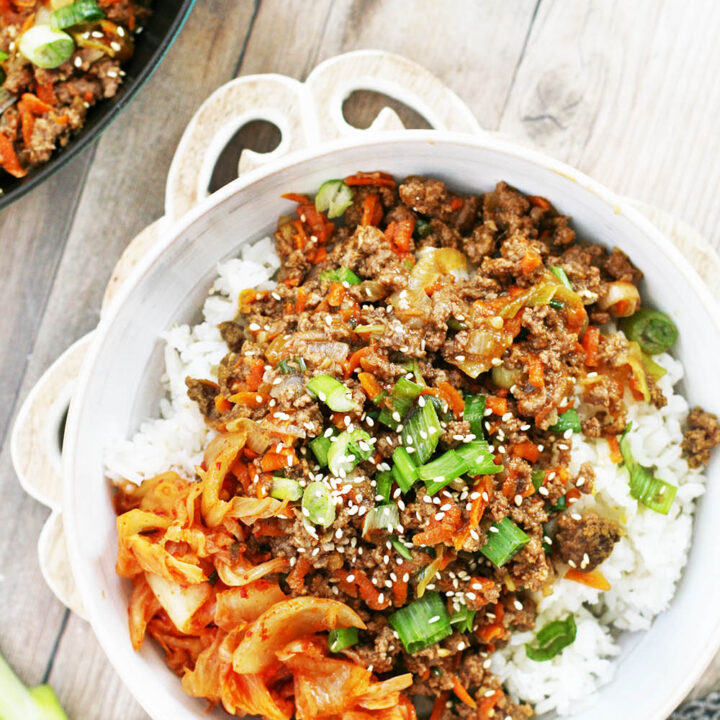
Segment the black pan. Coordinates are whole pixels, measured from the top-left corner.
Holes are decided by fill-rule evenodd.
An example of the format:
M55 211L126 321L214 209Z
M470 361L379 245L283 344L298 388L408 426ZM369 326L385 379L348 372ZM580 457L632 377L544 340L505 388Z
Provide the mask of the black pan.
M3 171L0 176L0 209L4 208L47 179L91 143L97 140L113 119L117 117L151 75L166 53L186 20L195 0L153 0L151 14L142 32L136 37L134 56L123 67L126 73L125 80L114 97L100 102L88 112L87 121L76 137L72 138L65 147L56 151L47 163L29 171L25 178L15 179Z

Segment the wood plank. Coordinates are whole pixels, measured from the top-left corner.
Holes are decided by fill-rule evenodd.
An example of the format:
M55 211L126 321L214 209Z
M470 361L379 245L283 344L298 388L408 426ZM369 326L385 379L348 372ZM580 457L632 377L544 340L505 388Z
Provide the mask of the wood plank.
M18 312L0 319L0 334L16 341L0 346L0 359L7 377L0 377L0 401L10 414L17 393L22 400L41 373L72 341L97 324L100 303L109 274L124 245L142 228L162 213L164 182L174 148L195 109L212 90L233 76L254 9L253 3L236 4L234 0L211 0L198 4L180 36L152 79L99 143L79 204L63 198L62 188L80 191L83 166L78 160L60 175L4 214L3 233L18 232L0 260L0 269L17 268L9 283L0 285L0 301ZM29 683L42 680L65 612L42 581L36 562L36 541L47 511L23 493L12 472L7 445L0 456L0 523L11 542L0 543L0 566L6 580L0 584L0 649ZM51 678L71 717L126 720L145 716L120 683L101 652L88 625L75 617L68 623L68 638L60 643ZM52 238L63 233L63 225L71 229L64 254L51 254ZM17 334L29 326L39 329L37 343L33 334ZM19 369L30 354L25 380ZM71 210L66 220L60 211L65 202ZM12 358L6 345L18 346ZM27 225L26 237L17 230ZM57 204L48 201L56 194Z
M501 129L572 164L621 193L655 205L684 219L720 248L718 229L720 206L715 198L720 180L720 137L717 114L720 103L720 76L713 70L720 67L720 47L710 29L720 27L720 4L703 0L651 0L594 2L590 0L560 0L542 3L501 124Z
M401 54L425 66L457 93L473 110L481 124L489 129L496 128L533 15L537 0L519 0L510 6L492 0L454 0L451 4L425 0L384 0L380 2L373 0L325 0L313 4L313 12L308 12L304 0L263 0L241 69L243 74L258 72L280 72L303 80L318 62L340 53L363 48L375 48ZM298 31L300 17L302 32Z

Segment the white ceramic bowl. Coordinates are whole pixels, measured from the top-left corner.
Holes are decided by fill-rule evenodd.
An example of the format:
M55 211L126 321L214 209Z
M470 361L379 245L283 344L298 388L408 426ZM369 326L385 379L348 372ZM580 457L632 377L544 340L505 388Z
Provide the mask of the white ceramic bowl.
M144 417L154 412L161 391L162 351L159 334L175 322L193 321L214 277L217 262L236 255L242 244L273 231L278 215L290 207L279 197L284 191L311 192L327 177L343 177L359 169L387 171L401 177L415 172L441 178L462 191L485 191L503 179L525 192L547 196L561 212L570 215L580 236L624 249L645 274L643 293L674 318L681 331L676 351L686 367L685 393L691 401L718 408L720 377L716 370L720 349L719 310L705 286L674 246L639 214L611 192L568 167L539 154L493 138L479 138L436 131L407 131L375 137L344 140L294 155L243 176L195 208L141 262L103 317L80 377L67 428L64 447L65 525L74 574L90 621L108 657L137 700L155 720L191 720L203 713L204 703L184 696L179 681L166 667L160 651L149 641L139 654L132 650L127 631L128 583L115 576L116 535L110 488L103 475L103 447L107 438L130 435ZM577 716L581 720L616 718L659 720L667 716L688 691L720 644L720 565L715 558L720 542L720 490L716 465L708 470L708 491L699 505L690 559L672 607L656 620L650 631L625 638L614 682L602 689L597 704Z

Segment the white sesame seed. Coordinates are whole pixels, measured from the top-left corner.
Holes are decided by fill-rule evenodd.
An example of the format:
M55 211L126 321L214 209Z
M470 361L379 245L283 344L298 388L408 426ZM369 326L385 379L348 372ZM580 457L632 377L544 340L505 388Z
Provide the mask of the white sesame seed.
M428 620L428 623L431 624L438 622L440 620L440 616L436 615L435 615Z

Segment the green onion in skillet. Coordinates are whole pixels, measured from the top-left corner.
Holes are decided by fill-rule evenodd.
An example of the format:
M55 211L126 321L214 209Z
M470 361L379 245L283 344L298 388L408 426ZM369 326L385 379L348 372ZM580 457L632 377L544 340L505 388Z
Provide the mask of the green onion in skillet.
M495 464L494 455L490 452L488 443L483 440L476 440L471 442L459 445L454 451L460 455L466 464L467 468L464 472L474 477L479 475L494 474L502 471L502 465Z
M380 530L392 533L400 523L398 506L394 503L377 506L373 508L366 514L363 526L363 537L376 530Z
M273 476L272 485L270 494L274 499L296 501L302 497L303 493L302 487L298 481L293 479L276 476Z
M413 459L420 464L427 462L434 452L442 434L442 428L433 402L425 398L423 406L415 409L404 425L401 436L403 445L414 448ZM423 402L423 398L418 402Z
M392 476L404 495L413 485L418 477L418 470L411 456L404 447L398 447L394 450L392 458L393 460Z
M397 539L391 539L391 543L396 552L403 558L408 561L412 561L412 555L408 547L399 540Z
M326 211L330 219L340 217L353 202L353 191L343 180L337 179L333 179L325 182L321 185L315 197L315 207L320 212Z
M331 652L336 653L353 646L359 642L358 628L344 628L342 629L335 629L330 631L328 637L328 647Z
M433 461L419 467L417 471L420 478L425 482L427 490L431 496L468 470L468 465L459 453L452 449L447 451Z
M559 652L574 642L577 633L576 624L573 615L569 615L566 619L552 622L542 628L537 634L536 638L537 646L525 643L527 657L531 660L540 662L549 660L557 656Z
M50 25L53 30L60 30L78 25L103 19L106 15L99 7L96 0L77 0L70 5L66 5L51 12L50 17Z
M360 284L362 281L360 277L350 269L346 267L341 267L336 269L324 271L320 276L321 279L333 282L347 283L349 285L353 285Z
M532 483L535 491L539 490L543 483L545 478L545 471L541 469L536 469L532 471L531 478Z
M386 503L390 503L390 496L393 480L391 471L382 471L375 474L376 490L376 495L383 498L378 502Z
M676 342L678 335L678 329L670 317L661 312L647 308L642 308L630 317L623 319L619 325L629 340L637 341L644 352L653 355L667 351Z
M422 392L423 386L402 376L395 384L391 392L389 400L389 407L385 407L378 418L380 422L388 426L393 429L397 429L403 419L410 409L414 401Z
M315 456L319 465L322 467L327 467L328 463L328 453L332 444L330 438L323 435L313 439L309 443L310 448Z
M461 607L461 608L450 616L450 624L460 633L472 632L472 629L476 611L469 610L466 605Z
M304 517L311 522L326 528L330 526L335 520L335 506L328 486L321 482L316 481L308 484L303 494L302 501L302 509Z
M581 432L581 423L577 411L573 408L570 409L559 415L557 422L549 428L550 431L559 435L563 435L567 430L571 430L573 433L577 433Z
M407 605L389 616L388 621L391 627L396 631L404 645L406 652L413 654L440 641L451 634L450 618L447 613L444 603L437 592L426 592L423 597Z
M491 526L488 531L486 544L479 551L499 568L503 566L530 541L530 537L506 516L499 522Z
M566 272L562 267L558 266L550 266L550 271L566 288L572 290L572 286Z
M463 415L463 419L467 421L470 425L472 433L479 439L484 438L483 425L486 400L485 395L465 395L465 406Z
M46 69L56 68L68 60L74 52L75 44L71 36L61 30L54 30L48 25L34 25L22 35L19 42L20 53L32 63L38 67Z
M327 456L328 466L333 475L340 476L350 472L358 463L368 459L372 454L372 445L368 442L371 438L367 432L359 427L351 431L343 431L331 444Z
M306 384L306 389L311 396L318 399L323 402L332 410L336 412L347 412L359 409L356 403L352 398L348 388L330 375L319 375L310 379Z

